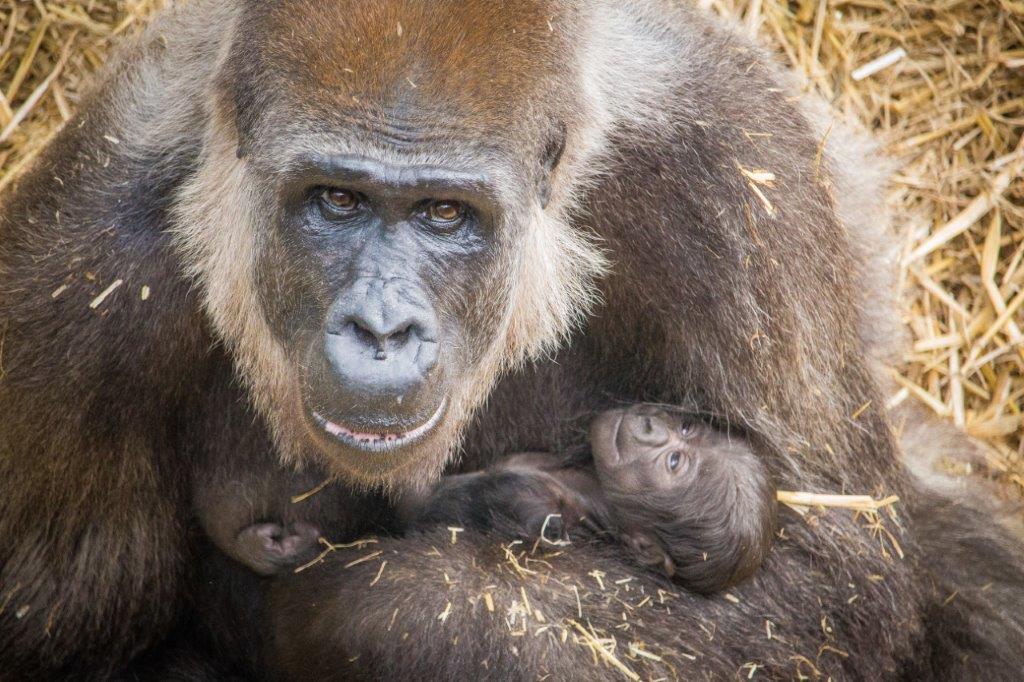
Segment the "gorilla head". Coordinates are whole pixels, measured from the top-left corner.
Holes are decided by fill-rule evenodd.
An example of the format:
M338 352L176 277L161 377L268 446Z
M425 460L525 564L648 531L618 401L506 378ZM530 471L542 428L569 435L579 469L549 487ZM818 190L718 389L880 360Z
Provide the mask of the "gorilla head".
M636 102L631 87L611 82L629 63L629 45L615 46L586 13L566 8L560 17L540 11L540 2L471 3L454 13L425 0L374 4L293 2L247 4L236 18L236 38L223 58L206 158L179 205L179 244L188 251L206 293L207 309L272 425L285 453L317 453L335 471L365 484L418 478L441 467L468 418L504 367L549 349L580 320L594 300L593 284L606 264L592 237L567 223L576 192L594 173L605 136ZM247 35L289 36L288 41L248 41ZM589 53L588 61L564 63L564 54Z

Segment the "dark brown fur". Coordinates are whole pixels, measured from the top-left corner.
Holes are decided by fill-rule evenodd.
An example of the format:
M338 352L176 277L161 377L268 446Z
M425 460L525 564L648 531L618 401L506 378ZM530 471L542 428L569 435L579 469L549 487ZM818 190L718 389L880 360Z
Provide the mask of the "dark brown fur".
M649 646L663 661L617 656L682 678L747 675L750 663L772 676L820 673L854 679L1017 674L1021 647L1019 541L912 484L899 460L875 372L878 330L867 324L865 291L884 289L864 255L876 249L843 214L846 170L819 154L820 137L761 50L677 3L532 0L511 2L195 0L165 16L112 66L108 77L3 201L0 217L0 333L3 337L0 421L0 668L10 678L140 676L203 656L218 669L261 677L270 656L283 676L437 678L617 676L558 628L583 627ZM900 495L907 504L883 520L905 555L883 554L878 534L844 512L780 518L782 537L756 575L727 598L682 592L661 605L655 585L603 545L573 547L533 575L515 573L496 544L467 531L453 546L446 531L376 544L386 567L351 548L300 574L260 580L213 548L196 520L195 473L241 456L261 467L286 461L271 489L283 499L335 474L364 487L432 481L460 444L464 471L480 469L514 451L571 451L583 440L574 416L644 399L679 405L742 429L780 487ZM430 438L386 457L367 458L333 445L301 419L302 363L292 337L337 292L326 268L355 249L303 250L281 230L281 177L296 154L327 148L488 172L504 217L472 267L434 267L430 259L413 259L445 320L465 323L444 356L451 410ZM316 523L334 541L389 528L385 501L336 484ZM641 595L597 586L595 569L653 597L622 631L624 600L637 611ZM741 167L775 173L770 210L752 191ZM533 608L525 638L509 609ZM949 556L974 556L984 569L964 572ZM123 284L95 308L89 303L116 279ZM953 585L972 598L943 607ZM988 592L970 583L978 575L999 583Z
M690 417L657 406L640 404L601 413L590 428L590 444L594 455L596 472L618 535L642 564L662 570L682 587L702 593L718 592L747 578L761 565L772 543L776 518L776 492L763 463L741 435L722 432Z

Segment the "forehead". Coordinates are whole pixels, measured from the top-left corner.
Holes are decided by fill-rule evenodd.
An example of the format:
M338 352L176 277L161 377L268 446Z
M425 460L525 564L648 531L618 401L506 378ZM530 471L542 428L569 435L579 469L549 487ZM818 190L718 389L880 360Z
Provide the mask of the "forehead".
M240 102L261 100L263 110L286 111L290 117L370 126L400 142L427 129L434 135L453 136L465 129L496 131L536 115L560 88L560 79L569 68L567 47L574 20L569 6L550 0L466 1L436 0L286 0L263 2L251 1L243 14L234 56L240 72L250 76L240 87Z

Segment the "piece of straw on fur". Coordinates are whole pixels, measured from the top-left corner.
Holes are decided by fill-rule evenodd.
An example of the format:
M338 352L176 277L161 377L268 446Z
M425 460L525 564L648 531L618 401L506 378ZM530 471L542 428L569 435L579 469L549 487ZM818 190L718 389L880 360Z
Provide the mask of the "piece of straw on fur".
M797 507L817 507L840 508L858 511L875 511L893 504L899 501L899 497L894 495L878 500L868 495L849 495L788 491L781 490L776 492L778 501L787 505Z

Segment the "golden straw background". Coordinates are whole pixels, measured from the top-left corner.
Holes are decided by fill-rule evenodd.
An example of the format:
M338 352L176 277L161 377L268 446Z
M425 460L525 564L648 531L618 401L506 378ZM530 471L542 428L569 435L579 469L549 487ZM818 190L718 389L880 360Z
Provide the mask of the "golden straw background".
M1024 444L1021 439L1024 386L1024 152L1024 0L697 0L700 4L759 33L806 82L840 110L867 123L902 164L887 195L903 239L901 278L904 317L913 341L903 364L893 372L898 385L889 402L916 401L985 442L988 462L971 473L1002 479L1008 492L1024 494ZM72 113L90 78L122 35L135 33L162 0L82 1L0 0L0 189L13 182Z

